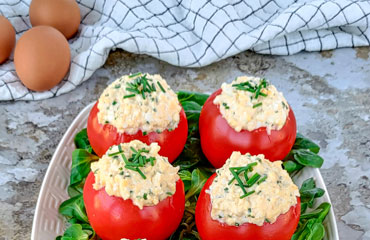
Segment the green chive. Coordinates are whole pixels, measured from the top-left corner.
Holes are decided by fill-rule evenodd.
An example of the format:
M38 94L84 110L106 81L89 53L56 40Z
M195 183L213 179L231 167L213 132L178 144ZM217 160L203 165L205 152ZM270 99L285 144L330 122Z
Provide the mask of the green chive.
M250 187L254 185L259 179L261 176L260 174L256 173L247 181L247 182L246 184Z
M257 183L258 185L265 181L267 179L267 175L264 175Z
M239 198L242 199L256 192L253 190L251 191L246 193Z
M131 152L137 153L137 150L136 150L132 147L129 148L133 151Z
M243 183L236 172L235 171L230 169L231 172L234 177L239 184L244 194L245 194L247 193L243 185Z
M142 74L141 72L137 72L137 73L129 75L129 78L132 78L138 76Z
M147 134L148 133L144 131L143 133L142 131L143 136L146 136Z
M128 98L135 97L135 94L129 94L131 95L126 95L123 97L124 99Z
M143 173L139 168L136 168L136 170L142 177L142 178L146 179L146 177Z
M157 83L160 88L162 91L163 92L165 93L166 92L160 82L158 81Z
M118 155L122 153L123 152L119 151L117 152L108 154L109 157L112 157Z
M118 103L114 100L112 103L112 105L116 105Z
M259 103L258 103L254 105L253 104L253 108L256 108L261 106L262 104L262 102L261 102Z
M147 200L147 193L144 193L143 196L144 200Z
M149 159L151 163L152 166L154 166L154 162L155 158L154 157L150 157Z

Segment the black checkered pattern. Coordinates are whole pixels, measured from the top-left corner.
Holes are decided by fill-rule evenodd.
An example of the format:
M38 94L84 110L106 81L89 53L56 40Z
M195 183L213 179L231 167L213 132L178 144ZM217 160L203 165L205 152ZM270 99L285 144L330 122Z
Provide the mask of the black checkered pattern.
M199 67L207 65L249 49L262 54L290 55L301 51L319 51L344 47L368 46L370 35L369 25L370 1L329 0L303 1L281 0L261 0L257 1L239 0L216 0L212 1L202 0L118 0L78 0L81 12L81 24L77 36L70 40L72 55L72 62L69 74L60 84L49 91L41 93L30 91L22 85L17 77L12 59L0 66L0 100L34 100L52 97L70 91L87 79L105 62L111 49L119 48L138 54L146 54L178 66L189 67ZM31 27L28 15L30 0L0 0L0 14L8 18L16 29L18 38Z

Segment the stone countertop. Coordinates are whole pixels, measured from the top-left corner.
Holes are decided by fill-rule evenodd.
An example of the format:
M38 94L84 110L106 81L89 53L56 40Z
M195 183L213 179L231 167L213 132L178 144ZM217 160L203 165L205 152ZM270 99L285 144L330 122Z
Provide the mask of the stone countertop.
M283 92L295 112L299 132L316 141L321 147L321 155L326 159L321 171L333 203L341 239L370 239L370 126L370 74L369 47L356 49L343 49L318 53L302 53L292 56L267 56L246 52L200 69L187 69L176 67L146 56L139 56L120 51L112 52L104 67L99 70L86 82L70 93L51 99L36 101L0 102L0 192L0 239L30 239L33 216L41 184L47 168L55 149L67 128L80 111L89 103L96 100L105 87L120 75L137 72L158 73L165 77L175 90L183 89L210 93L219 88L222 82L229 81L242 74L265 76Z

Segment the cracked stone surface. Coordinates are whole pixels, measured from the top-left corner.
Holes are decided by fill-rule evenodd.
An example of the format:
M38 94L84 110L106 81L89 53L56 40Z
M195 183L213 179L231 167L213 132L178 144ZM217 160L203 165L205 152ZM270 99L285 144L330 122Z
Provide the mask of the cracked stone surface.
M120 51L112 52L104 67L97 71L92 78L70 93L51 99L33 102L0 102L0 192L0 239L30 239L34 212L41 184L50 160L62 136L78 113L89 103L96 100L105 87L113 80L121 75L139 71L153 73L159 73L166 78L170 85L176 90L183 89L210 93L219 88L222 82L229 81L242 74L265 76L283 92L295 112L299 131L319 143L325 162L321 171L333 203L341 239L370 239L370 74L369 47L356 49L343 49L318 53L302 53L292 56L265 56L246 52L200 69L186 69L175 67L146 56L139 56Z

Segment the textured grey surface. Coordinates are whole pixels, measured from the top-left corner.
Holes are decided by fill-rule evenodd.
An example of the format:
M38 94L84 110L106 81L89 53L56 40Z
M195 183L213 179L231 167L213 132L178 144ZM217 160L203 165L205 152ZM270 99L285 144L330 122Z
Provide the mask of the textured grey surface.
M341 239L370 239L370 108L370 75L369 48L343 49L320 53L306 53L285 57L262 56L247 52L200 69L185 69L174 67L149 57L132 55L121 51L112 53L104 67L96 72L91 79L72 92L56 98L33 102L0 102L0 239L30 239L33 214L42 181L52 155L62 136L76 115L89 103L96 100L107 84L120 75L139 71L153 73L161 73L175 90L184 89L211 93L225 81L230 81L239 75L246 74L266 77L282 91L295 111L299 131L319 143L322 149L321 153L326 161L321 171L333 202Z

